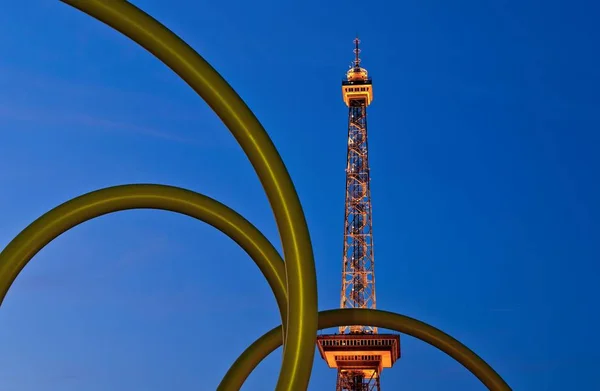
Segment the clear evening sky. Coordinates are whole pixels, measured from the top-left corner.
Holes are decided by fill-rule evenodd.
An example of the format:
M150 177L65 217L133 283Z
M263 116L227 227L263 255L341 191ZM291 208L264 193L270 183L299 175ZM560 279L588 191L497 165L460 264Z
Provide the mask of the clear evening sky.
M340 82L352 59L353 37L361 35L363 64L373 77L375 97L369 116L378 308L399 312L427 322L453 335L489 362L515 390L600 390L596 369L600 359L598 336L600 184L599 6L592 1L471 1L413 0L381 2L306 1L300 2L246 1L138 0L133 2L160 20L195 47L232 85L261 120L280 151L297 188L309 224L318 272L320 310L339 307L347 111L341 97ZM17 279L0 310L0 387L1 391L214 390L230 364L254 340L280 322L275 300L262 276L246 254L222 233L189 218L158 211L129 211L103 217L73 229L40 252ZM254 223L280 248L278 235L267 199L246 157L217 117L175 74L132 41L60 1L3 2L0 18L0 249L37 217L68 199L103 187L128 183L158 183L187 187L224 202ZM383 373L383 390L483 390L478 380L444 354L414 338L402 337L403 357L395 368ZM281 355L277 350L249 379L244 390L260 391L274 388ZM309 390L334 390L335 374L317 357Z

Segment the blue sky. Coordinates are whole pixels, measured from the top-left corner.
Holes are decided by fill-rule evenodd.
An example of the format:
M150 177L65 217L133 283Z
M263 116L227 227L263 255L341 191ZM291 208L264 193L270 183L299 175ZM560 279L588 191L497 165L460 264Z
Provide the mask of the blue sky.
M597 52L599 6L591 1L418 1L350 3L338 1L271 2L262 0L213 2L138 0L134 1L190 43L229 81L266 127L290 171L307 216L317 264L320 309L339 307L347 110L341 99L340 81L352 58L352 40L358 31L362 39L363 63L374 79L375 97L369 116L378 308L399 312L427 322L455 336L489 362L517 390L600 389L595 364L600 362L597 309L600 249L599 60ZM231 240L208 226L185 217L154 211L132 211L106 216L73 229L41 251L18 278L0 310L0 383L3 391L215 389L225 371L245 347L280 321L274 298L253 263ZM278 235L266 197L242 150L209 108L167 68L123 36L62 3L36 0L4 4L0 21L0 248L40 215L70 198L102 187L128 183L160 183L190 188L226 203L257 225L279 249ZM402 337L403 358L395 368L384 373L383 389L437 390L441 389L484 390L474 377L442 353L411 337ZM279 351L267 359L248 380L244 390L273 390L280 361ZM334 389L335 374L316 359L310 390Z

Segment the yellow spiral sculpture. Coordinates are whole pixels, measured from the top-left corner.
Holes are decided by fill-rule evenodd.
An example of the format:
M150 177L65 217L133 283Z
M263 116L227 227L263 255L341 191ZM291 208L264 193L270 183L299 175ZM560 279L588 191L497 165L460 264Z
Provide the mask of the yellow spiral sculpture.
M116 186L92 192L73 199L44 214L16 236L0 254L0 306L13 282L24 267L43 247L63 233L79 224L108 213L139 208L167 210L187 215L211 224L234 240L250 255L266 278L276 298L283 323L258 339L236 360L219 385L218 390L225 391L239 390L250 373L271 352L283 344L282 364L276 387L277 391L307 390L312 369L317 330L345 325L369 325L389 329L416 337L442 350L458 361L476 376L492 391L511 390L505 381L485 362L461 343L439 330L415 319L385 311L361 309L342 309L318 312L316 274L311 243L305 217L292 181L281 158L268 135L250 109L221 76L197 53L181 39L156 20L125 0L62 0L122 33L143 47L169 67L203 98L227 126L241 146L257 173L273 210L283 247L283 259L270 242L249 222L230 208L206 196L184 189L169 186L144 184Z

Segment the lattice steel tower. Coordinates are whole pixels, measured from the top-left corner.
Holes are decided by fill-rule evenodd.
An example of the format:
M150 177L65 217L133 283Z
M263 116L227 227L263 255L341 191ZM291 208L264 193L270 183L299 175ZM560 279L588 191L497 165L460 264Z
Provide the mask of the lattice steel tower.
M373 86L366 69L360 67L359 38L355 39L354 61L342 83L342 92L344 101L349 108L348 121L348 137L346 179L346 191L341 302L341 308L368 308L375 309L376 305L370 179L368 155L367 120L367 108L373 100ZM400 356L400 343L398 335L386 334L378 334L377 328L365 326L345 326L339 328L339 334L318 336L317 343L322 357L331 368L337 368L338 373L336 391L380 391L380 371L392 366Z

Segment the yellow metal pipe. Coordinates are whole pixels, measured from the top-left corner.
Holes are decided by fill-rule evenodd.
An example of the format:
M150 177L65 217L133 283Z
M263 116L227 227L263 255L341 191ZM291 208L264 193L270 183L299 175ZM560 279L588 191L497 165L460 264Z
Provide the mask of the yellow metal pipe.
M409 317L386 311L366 309L337 309L319 312L318 323L319 330L341 326L364 325L384 328L415 337L441 350L456 360L472 373L491 391L512 391L507 383L483 360L467 347L447 334L436 328L425 323ZM281 345L281 326L278 326L262 336L247 348L234 363L224 377L217 390L222 391L236 391L240 389L245 380L262 360Z
M127 1L119 0L62 0L122 33L146 49L169 67L202 97L228 127L250 160L264 188L274 213L283 247L289 300L282 367L276 390L281 391L296 391L307 388L313 364L317 326L317 292L316 273L311 243L305 217L296 192L288 172L272 142L260 123L244 102L228 84L205 60L180 38L160 23Z
M230 208L206 196L180 188L162 185L141 184L111 187L89 193L71 200L46 213L31 224L12 240L0 254L0 305L17 276L30 260L46 245L63 233L82 223L100 216L119 211L135 209L157 209L179 213L198 219L211 225L227 235L242 247L255 262L267 280L275 296L277 302L284 315L287 307L284 264L278 252L257 228Z

